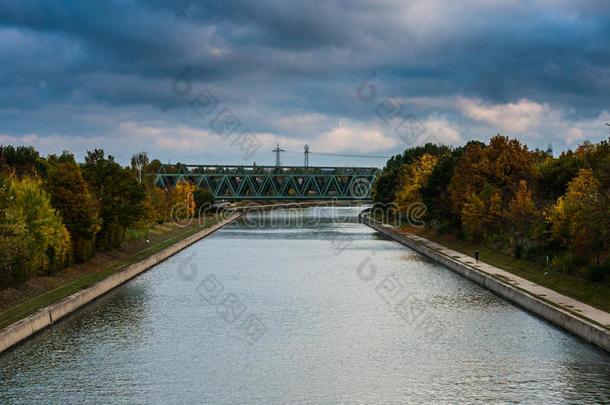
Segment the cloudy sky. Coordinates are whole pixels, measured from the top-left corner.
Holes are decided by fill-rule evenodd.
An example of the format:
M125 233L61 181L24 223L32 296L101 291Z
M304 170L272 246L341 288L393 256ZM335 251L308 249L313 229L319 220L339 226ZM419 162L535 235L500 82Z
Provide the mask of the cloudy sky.
M111 1L3 0L0 4L0 144L32 144L45 154L69 149L81 158L87 149L102 148L126 164L131 154L142 150L164 161L198 163L273 164L272 150L278 141L287 152L282 157L283 164L301 164L303 145L309 144L312 151L348 155L386 156L429 140L457 146L471 139L487 140L498 132L544 149L549 141L557 152L586 140L597 141L608 137L606 122L610 122L610 2L606 0L427 0L377 1L355 0L293 1L282 0L222 1ZM322 155L311 155L311 164L382 165L385 159Z

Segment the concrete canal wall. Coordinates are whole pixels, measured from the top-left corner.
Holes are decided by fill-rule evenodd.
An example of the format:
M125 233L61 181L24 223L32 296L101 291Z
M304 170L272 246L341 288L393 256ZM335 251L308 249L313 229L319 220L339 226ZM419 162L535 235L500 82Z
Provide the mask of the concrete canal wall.
M111 290L131 279L192 244L216 231L235 219L239 218L242 214L236 214L218 223L192 235L156 253L149 257L131 265L123 270L111 275L89 287L75 293L50 306L41 309L34 314L5 328L0 331L0 353L31 336Z
M385 236L398 242L458 273L516 304L585 340L605 350L610 353L610 334L609 330L565 310L524 290L502 281L484 272L474 268L392 231L375 221L368 218L361 218L361 222L369 226Z

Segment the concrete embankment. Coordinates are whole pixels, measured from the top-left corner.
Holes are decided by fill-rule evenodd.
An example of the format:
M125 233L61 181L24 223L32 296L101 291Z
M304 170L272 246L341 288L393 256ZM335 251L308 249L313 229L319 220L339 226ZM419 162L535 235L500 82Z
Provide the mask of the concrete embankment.
M41 309L34 314L11 325L0 331L0 353L38 332L104 294L154 266L164 260L192 244L216 231L235 219L239 218L242 214L235 214L176 243L106 278L89 287L75 293L50 306Z
M609 314L530 282L488 265L477 266L498 271L485 271L481 268L476 268L453 258L464 257L460 253L433 243L419 237L409 237L401 235L369 218L360 218L361 222L369 226L387 237L396 241L456 272L548 321L605 350L610 353L610 331L604 325L608 326ZM570 302L569 308L565 303ZM429 246L439 247L435 249Z

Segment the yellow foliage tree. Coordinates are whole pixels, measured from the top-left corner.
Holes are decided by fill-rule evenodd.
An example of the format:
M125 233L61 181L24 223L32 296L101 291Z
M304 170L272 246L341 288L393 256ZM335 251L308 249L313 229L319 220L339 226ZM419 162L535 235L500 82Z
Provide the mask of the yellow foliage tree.
M147 188L146 195L144 203L149 221L161 223L181 218L181 219L193 217L196 212L196 204L193 195L196 187L188 181L182 180L174 187L164 188L153 186Z
M584 256L593 255L599 264L601 254L608 254L610 234L610 196L603 192L600 182L595 178L592 169L580 169L577 176L568 183L568 190L566 194L558 199L557 203L549 213L547 218L552 224L552 234L554 238L560 240L567 246L573 246L577 253Z
M473 144L468 147L465 155L456 168L448 189L454 213L459 215L467 201L472 199L472 193L478 194L479 198L483 198L482 190L488 185L492 186L495 192L486 194L490 199L493 194L500 197L502 209L506 209L509 202L517 192L521 180L532 181L536 176L533 156L526 146L515 139L511 139L498 135L490 140L489 146L485 147L479 144ZM492 204L490 201L486 201L486 205Z
M193 197L193 193L196 189L195 185L194 185L187 181L181 179L175 187L176 195L176 201L173 205L174 211L179 209L179 215L182 217L187 217L189 218L194 216L196 211L196 205Z
M46 275L66 265L70 259L71 243L69 234L60 216L51 205L50 197L42 188L41 181L37 178L24 177L23 179L12 179L10 187L10 192L12 196L11 203L15 209L15 215L21 219L27 230L26 249L27 255L26 274L31 275Z
M465 228L473 239L478 240L483 237L487 237L497 230L498 225L501 221L503 216L502 203L502 198L500 192L489 184L485 184L482 191L478 193L473 192L468 195L460 213L462 217L462 223Z
M524 242L528 234L532 229L535 222L539 216L538 212L532 199L532 194L527 185L526 180L520 180L519 187L513 199L509 202L508 209L505 216L513 227L517 238L520 242Z
M404 167L396 193L395 201L394 202L402 212L407 212L410 205L416 202L422 202L422 198L420 190L427 184L427 179L429 175L433 170L438 160L436 157L429 154L424 154L412 163Z

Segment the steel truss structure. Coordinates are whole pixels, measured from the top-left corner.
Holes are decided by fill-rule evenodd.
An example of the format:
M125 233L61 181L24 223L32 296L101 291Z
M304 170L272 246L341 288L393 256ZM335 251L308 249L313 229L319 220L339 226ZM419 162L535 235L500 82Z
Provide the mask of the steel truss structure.
M290 166L238 166L162 164L156 175L156 184L161 187L173 187L181 181L187 181L199 187L206 188L212 192L215 198L261 200L265 199L276 200L284 199L291 200L310 200L338 199L343 200L370 199L373 182L380 173L379 168L361 167L312 167Z

